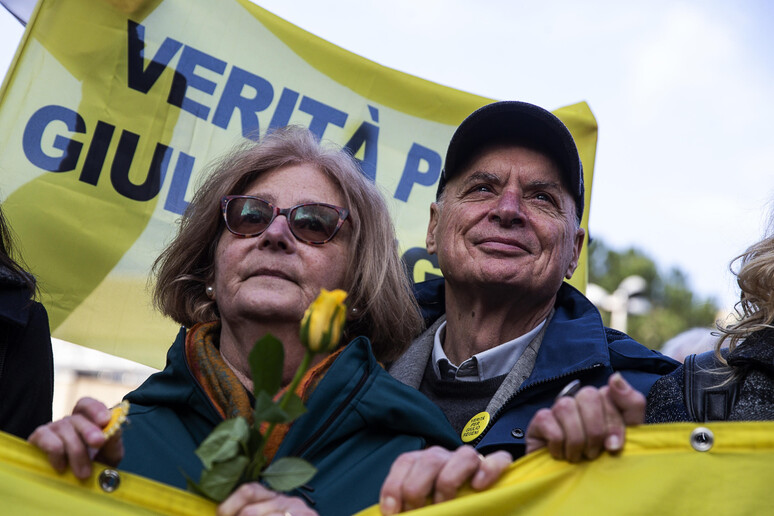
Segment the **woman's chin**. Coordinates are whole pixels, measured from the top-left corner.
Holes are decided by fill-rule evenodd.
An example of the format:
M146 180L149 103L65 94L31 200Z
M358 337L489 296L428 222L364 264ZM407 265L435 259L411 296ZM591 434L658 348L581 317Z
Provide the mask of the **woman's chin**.
M299 323L306 308L305 301L296 296L289 296L285 298L274 295L270 296L263 300L246 307L244 312L250 320L259 321L266 323L296 322Z

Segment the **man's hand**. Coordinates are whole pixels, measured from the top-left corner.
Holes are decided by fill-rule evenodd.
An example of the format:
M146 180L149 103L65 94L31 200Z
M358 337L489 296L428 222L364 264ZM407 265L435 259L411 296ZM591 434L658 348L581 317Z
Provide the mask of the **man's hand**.
M560 397L550 409L542 409L535 414L527 429L527 453L546 447L554 459L575 462L585 459L594 459L604 450L618 453L624 444L625 426L641 424L644 420L645 406L645 397L638 391L630 386L619 373L614 373L610 378L607 386L600 388L584 387L573 397Z
M482 490L492 485L513 460L510 454L504 451L495 452L484 457L472 447L466 445L452 451L436 446L424 450L406 453L399 456L393 464L387 478L382 487L380 497L380 508L383 515L390 515L424 506L428 498L432 496L432 503L439 503L454 498L459 488L468 481L473 489Z
M90 477L93 459L116 467L123 457L123 444L119 433L107 440L101 429L111 420L111 412L103 403L91 398L82 398L77 402L72 415L39 427L31 434L28 441L46 453L52 466L60 473L64 472L69 464L76 478L83 479Z
M217 510L217 516L241 516L248 515L253 516L290 514L294 516L317 516L317 512L308 507L301 498L286 496L271 490L256 482L251 482L242 485L220 504Z

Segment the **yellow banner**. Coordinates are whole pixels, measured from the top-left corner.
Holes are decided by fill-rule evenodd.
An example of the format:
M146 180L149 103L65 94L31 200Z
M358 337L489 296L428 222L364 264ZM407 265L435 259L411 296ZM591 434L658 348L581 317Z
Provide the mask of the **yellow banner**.
M710 431L694 435L699 425L691 423L649 425L628 429L626 446L619 456L603 455L595 461L576 464L554 461L545 450L526 456L515 462L495 486L478 494L466 489L455 500L404 513L415 516L435 516L479 514L490 516L547 515L597 516L604 515L679 516L701 514L724 516L760 515L772 513L770 476L774 471L774 422L751 422L747 423L712 423L702 427ZM361 511L357 516L381 516L377 506ZM707 451L702 450L710 441L712 445Z
M4 516L55 515L65 514L83 516L166 515L215 515L215 505L199 496L140 477L95 463L91 477L82 481L75 478L69 470L63 474L57 474L50 465L44 453L21 439L0 431L0 511Z
M497 484L488 490L477 494L465 489L455 500L406 513L418 516L445 516L449 514L484 514L488 516L523 515L559 515L596 516L612 514L682 516L688 514L711 514L721 516L759 515L771 513L770 476L774 471L774 422L709 423L700 437L692 437L699 426L691 423L643 426L629 429L624 450L619 456L604 455L595 461L577 464L555 461L544 451L529 455L515 462ZM104 515L142 514L193 515L214 514L215 506L200 497L118 470L118 480L109 468L97 465L90 479L79 481L69 472L61 475L54 472L42 452L16 437L0 432L0 497L3 515L53 514ZM380 516L376 506L361 512L359 516Z
M375 64L307 33L246 0L40 0L0 93L0 194L5 212L18 237L25 261L38 279L54 336L160 368L177 328L152 310L147 287L149 267L169 239L198 182L203 166L242 139L290 123L306 126L322 138L349 147L389 200L404 255L415 280L422 281L426 274L440 274L424 247L425 231L448 140L463 117L492 100L449 88ZM576 137L586 173L586 203L589 207L597 131L596 120L584 102L556 110ZM585 252L572 283L584 290L587 275Z

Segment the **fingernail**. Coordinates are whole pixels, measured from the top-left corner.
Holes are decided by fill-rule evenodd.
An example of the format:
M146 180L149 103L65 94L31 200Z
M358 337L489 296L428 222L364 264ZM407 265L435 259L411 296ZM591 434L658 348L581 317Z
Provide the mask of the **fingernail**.
M609 451L616 451L620 450L621 446L621 441L617 435L614 434L607 437L606 442L606 449Z
M626 392L629 388L628 384L625 381L622 376L619 372L615 372L611 377L614 387L620 392Z
M397 501L392 497L388 496L381 499L380 505L382 514L386 516L390 516L397 513Z
M473 482L479 483L477 482L482 482L485 478L486 473L482 470L480 470L474 475Z

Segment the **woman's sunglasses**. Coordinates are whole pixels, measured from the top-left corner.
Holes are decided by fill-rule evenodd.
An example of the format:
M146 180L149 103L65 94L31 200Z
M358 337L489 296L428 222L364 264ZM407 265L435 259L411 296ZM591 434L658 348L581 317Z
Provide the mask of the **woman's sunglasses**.
M287 219L290 230L296 239L304 243L320 245L328 242L334 237L349 215L349 211L344 208L322 203L304 203L289 208L281 209L262 199L253 196L241 195L230 195L222 198L221 203L222 210L227 229L236 236L248 238L261 235L279 215L284 215Z

